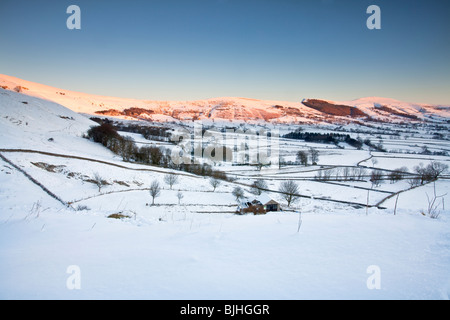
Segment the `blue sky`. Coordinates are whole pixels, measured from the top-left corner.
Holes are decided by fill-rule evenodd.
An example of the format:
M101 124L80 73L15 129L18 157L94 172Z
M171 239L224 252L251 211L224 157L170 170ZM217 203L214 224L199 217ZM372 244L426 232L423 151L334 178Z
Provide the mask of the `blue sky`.
M339 100L349 100L367 96L380 96L415 102L450 104L450 1L380 0L179 0L116 1L96 0L46 1L0 0L0 73L6 74L66 89L96 94L155 100L187 100L229 96L296 101L302 98L317 98ZM367 30L367 6L375 4L381 8L382 30ZM67 7L76 3L81 9L81 30L66 29Z

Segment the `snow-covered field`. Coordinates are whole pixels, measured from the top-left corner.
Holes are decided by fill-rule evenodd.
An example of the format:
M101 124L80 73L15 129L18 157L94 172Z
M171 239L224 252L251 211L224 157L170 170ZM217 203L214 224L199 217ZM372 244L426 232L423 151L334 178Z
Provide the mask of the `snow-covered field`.
M405 165L410 171L422 162L425 166L433 160L448 164L450 158L446 156L377 152L342 145L338 146L280 139L280 155L295 162L295 152L313 147L320 151L320 159L317 165L306 167L295 165L257 169L252 166L233 166L229 163L215 163L217 167L237 180L224 182L214 191L207 178L163 168L126 162L102 146L82 137L95 122L55 103L18 93L0 89L0 154L8 160L0 159L0 299L401 299L450 299L450 181L445 179L412 189L405 180L391 184L388 180L374 187L367 178L357 181L315 181L314 177L320 170L354 168L394 170ZM237 186L244 188L246 196L251 197L249 186L257 179L264 179L268 186L267 195L280 203L284 211L259 216L234 214L237 204L231 190ZM450 149L450 141L417 138L413 140L384 137L382 143L391 150L410 147L417 152L425 145L441 150ZM302 197L289 208L278 188L286 180L296 180ZM426 214L435 187L438 198L436 209L440 214L436 220ZM163 188L153 207L149 190L150 182L157 180ZM71 206L64 206L27 177L24 172ZM166 173L175 173L179 179L172 189L163 181ZM97 173L108 183L99 189L91 180ZM158 142L147 141L136 134L126 134L142 144ZM122 214L122 219L107 218L113 214ZM382 202L382 210L375 206Z
M401 212L396 217L390 213L371 211L367 217L362 209L349 212L348 208L316 208L310 203L303 215L301 229L297 234L298 213L273 213L262 216L241 216L219 213L192 213L188 207L177 208L155 207L139 212L138 217L125 220L106 219L102 211L71 212L46 199L42 199L42 209L35 213L31 208L35 197L29 196L35 186L29 186L19 205L2 195L2 219L0 223L1 255L0 274L1 298L6 299L257 299L449 299L450 280L448 269L450 258L448 212L437 221L414 213ZM80 289L69 290L66 283L72 275L66 271L74 265L80 268ZM369 289L371 280L373 266L379 268L380 289Z

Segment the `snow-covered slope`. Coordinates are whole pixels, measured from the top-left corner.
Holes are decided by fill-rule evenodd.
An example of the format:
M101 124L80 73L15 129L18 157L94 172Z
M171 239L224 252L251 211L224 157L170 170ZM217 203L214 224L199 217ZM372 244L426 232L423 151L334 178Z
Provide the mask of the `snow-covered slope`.
M376 97L368 97L349 101L338 102L338 103L353 106L364 112L373 118L381 120L388 121L394 117L402 118L406 121L409 119L416 120L414 119L429 120L444 120L450 118L450 106L433 105L429 104L410 103L388 98Z
M3 147L13 146L16 147L25 147L33 145L39 145L42 140L47 140L55 136L59 139L63 136L80 136L87 131L90 126L94 124L91 120L56 103L12 91L0 90L0 106L1 110L0 125L3 129L1 142Z
M28 95L53 101L67 107L76 112L80 113L149 119L162 122L202 119L227 120L257 122L289 123L296 122L306 123L337 122L350 122L362 119L368 120L372 119L380 121L392 122L426 120L444 120L450 118L450 107L408 103L384 98L373 97L344 102L339 102L316 100L322 103L338 104L357 109L358 112L349 114L338 112L328 112L328 108L320 109L308 107L305 103L309 100L304 99L297 102L264 100L234 97L224 97L193 101L157 101L129 99L94 95L60 89L0 74L0 86L7 90L19 91Z
M74 155L92 156L103 159L111 159L114 155L107 149L82 137L92 126L98 125L86 117L71 110L57 103L40 98L13 91L5 90L0 89L0 149L17 149L34 150Z

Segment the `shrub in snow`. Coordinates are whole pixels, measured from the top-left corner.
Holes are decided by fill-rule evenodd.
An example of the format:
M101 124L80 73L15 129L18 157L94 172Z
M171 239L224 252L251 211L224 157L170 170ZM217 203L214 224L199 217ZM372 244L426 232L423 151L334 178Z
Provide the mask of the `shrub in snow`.
M88 211L91 209L85 205L79 205L76 207L76 211Z
M244 196L244 190L240 187L238 186L233 189L232 194L236 199L237 202L239 203L242 198L243 200Z
M108 184L107 181L102 178L99 173L95 173L93 179L91 180L98 188L98 192L101 192L101 189L103 186Z
M212 176L209 180L210 185L213 187L213 192L215 191L217 187L221 184L221 181L213 177Z
M115 213L108 216L107 217L107 218L120 219L126 218L130 218L130 216L126 215L125 215L120 212L121 213Z

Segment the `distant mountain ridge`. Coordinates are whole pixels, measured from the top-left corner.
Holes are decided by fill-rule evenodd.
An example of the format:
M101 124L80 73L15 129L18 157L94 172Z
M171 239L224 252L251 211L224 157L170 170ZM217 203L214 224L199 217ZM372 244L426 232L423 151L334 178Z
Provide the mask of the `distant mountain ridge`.
M281 123L349 123L363 121L388 122L396 123L421 121L432 122L448 122L450 118L450 106L443 106L413 103L409 103L387 98L370 97L349 101L335 101L316 99L300 99L296 102L269 100L263 100L235 97L225 97L191 101L154 101L111 97L95 95L60 89L45 85L28 81L5 75L0 75L0 89L20 92L24 94L52 101L62 105L76 112L100 116L107 116L155 121L159 122L204 120L260 122Z

